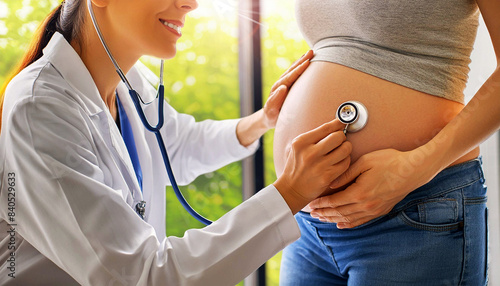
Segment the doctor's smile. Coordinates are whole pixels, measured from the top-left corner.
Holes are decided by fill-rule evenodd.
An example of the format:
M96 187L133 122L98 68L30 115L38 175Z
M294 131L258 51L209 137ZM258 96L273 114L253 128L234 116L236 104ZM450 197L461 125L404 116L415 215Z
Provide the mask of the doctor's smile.
M160 22L170 30L180 36L182 35L181 32L181 28L184 26L182 22L178 21L166 20L160 19Z

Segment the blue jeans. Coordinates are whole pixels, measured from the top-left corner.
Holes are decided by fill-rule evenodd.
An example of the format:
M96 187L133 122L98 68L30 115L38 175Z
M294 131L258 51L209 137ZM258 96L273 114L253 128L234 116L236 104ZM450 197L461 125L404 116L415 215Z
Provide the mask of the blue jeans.
M474 286L487 285L487 250L488 240L486 197L486 188L480 158L444 169L429 183L415 190L395 206L390 213L355 228L340 230L334 224L321 222L311 217L308 213L300 212L296 216L302 235L300 239L286 248L283 253L280 275L280 285L384 285L469 285Z

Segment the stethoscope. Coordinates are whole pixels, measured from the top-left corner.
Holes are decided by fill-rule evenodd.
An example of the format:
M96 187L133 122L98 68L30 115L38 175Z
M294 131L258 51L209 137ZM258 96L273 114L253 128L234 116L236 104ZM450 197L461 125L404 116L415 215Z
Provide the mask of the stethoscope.
M336 117L340 121L346 125L343 131L345 135L348 132L356 132L362 129L366 125L368 118L368 113L366 107L361 103L357 101L348 101L341 104L338 108L336 112Z
M93 11L91 0L88 0L87 3L89 12L94 26L101 42L105 50L113 64L118 74L128 89L138 114L143 124L147 130L154 133L156 137L163 159L168 176L175 193L179 201L189 214L205 225L213 223L195 211L188 203L179 189L174 175L171 166L168 154L162 137L160 131L164 124L164 104L163 65L165 61L161 60L160 75L160 82L158 88L157 95L155 99L158 98L158 123L154 126L149 123L142 108L141 103L145 105L151 104L154 100L150 102L144 102L137 92L132 87L110 51L101 32ZM141 201L136 204L135 209L141 218L144 218L146 203L145 201Z

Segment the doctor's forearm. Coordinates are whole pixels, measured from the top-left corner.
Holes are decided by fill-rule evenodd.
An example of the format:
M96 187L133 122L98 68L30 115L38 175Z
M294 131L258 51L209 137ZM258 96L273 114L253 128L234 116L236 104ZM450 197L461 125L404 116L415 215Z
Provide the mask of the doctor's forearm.
M254 113L241 119L236 128L236 134L239 141L241 145L246 147L250 145L257 140L264 134L269 130L269 127L265 125L264 120L264 113L262 109Z

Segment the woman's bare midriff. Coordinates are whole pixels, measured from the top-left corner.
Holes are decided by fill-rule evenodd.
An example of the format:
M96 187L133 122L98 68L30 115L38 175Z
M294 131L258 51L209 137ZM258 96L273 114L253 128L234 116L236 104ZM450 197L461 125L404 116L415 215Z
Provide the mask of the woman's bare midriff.
M315 128L335 118L335 113L339 105L346 101L355 100L364 104L368 110L369 118L366 126L361 130L355 133L348 133L347 138L352 144L351 162L353 163L364 154L381 149L392 148L402 151L412 150L426 143L462 110L463 104L417 91L367 74L341 65L327 62L312 62L308 68L295 83L290 90L281 112L275 131L274 140L274 162L277 175L282 173L285 162L285 151L287 147L297 135ZM479 155L479 148L477 148L455 161L452 165L474 159Z

